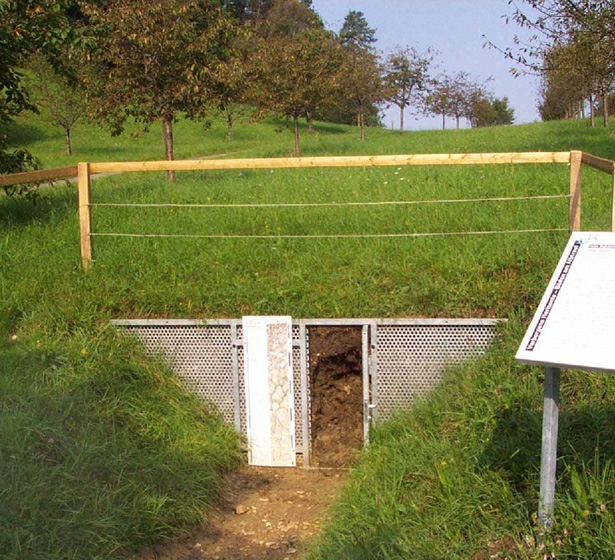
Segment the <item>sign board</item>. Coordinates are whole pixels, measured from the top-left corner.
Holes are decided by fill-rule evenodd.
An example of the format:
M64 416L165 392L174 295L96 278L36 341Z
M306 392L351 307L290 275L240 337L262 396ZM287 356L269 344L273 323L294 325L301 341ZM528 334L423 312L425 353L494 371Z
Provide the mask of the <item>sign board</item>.
M249 453L249 464L263 466L296 466L295 428L292 359L292 322L290 317L251 316L242 318L245 358L244 356L247 432Z
M570 369L615 372L615 233L593 232L575 232L571 236L516 355L517 360L523 363Z

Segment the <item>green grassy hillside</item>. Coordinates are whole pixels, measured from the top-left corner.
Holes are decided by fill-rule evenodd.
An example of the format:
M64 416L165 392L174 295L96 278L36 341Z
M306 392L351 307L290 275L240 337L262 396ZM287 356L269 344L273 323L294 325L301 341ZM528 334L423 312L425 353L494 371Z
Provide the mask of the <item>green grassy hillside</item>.
M535 447L539 372L514 367L512 349L566 241L566 231L421 238L271 239L94 238L95 262L89 275L80 270L77 204L74 184L41 188L36 202L0 196L0 479L6 513L0 519L0 548L10 558L110 558L195 520L201 507L212 502L222 472L238 463L240 442L214 416L180 391L162 365L149 363L130 342L118 340L107 326L111 317L213 317L287 313L295 317L394 316L495 316L515 319L501 350L444 387L433 402L384 427L359 467L340 513L322 547L322 557L464 557L507 535L516 543L531 535L536 476ZM162 173L115 175L94 180L93 203L249 204L422 201L568 194L568 169L563 165L445 168L184 172L170 185ZM529 229L554 230L567 228L567 198L533 200L324 207L93 207L94 232L246 235L385 234ZM400 133L371 129L367 142L359 142L356 129L324 124L302 137L305 155L390 153L584 149L603 156L612 155L613 133L576 122L462 131ZM135 127L118 139L85 124L75 129L75 156L62 156L62 135L30 116L16 123L11 138L34 152L48 168L78 161L157 159L162 152L159 130L140 133ZM611 394L607 377L573 376L569 390L589 412L582 426L583 450L571 442L569 467L560 471L571 496L600 494L595 524L583 519L584 542L603 538L601 502L610 509L611 470L604 460L608 446L591 452L602 416L594 401L607 408ZM179 122L176 131L177 158L237 153L240 157L289 155L293 138L275 122L238 125L233 141L226 142L222 122L205 131L199 123ZM606 229L610 218L610 177L588 170L584 172L584 229ZM470 527L445 521L454 515L462 519L472 503L486 509ZM353 488L374 477L383 484L358 493L362 501L354 502ZM444 484L438 474L451 457L460 466ZM370 533L363 510L383 514ZM423 510L442 522L422 529ZM586 506L594 520L594 496ZM184 487L189 472L201 474ZM516 422L526 422L514 437Z
M479 129L414 131L401 133L384 129L370 128L365 142L358 141L358 128L324 123L315 123L315 133L309 133L304 127L301 132L301 141L304 155L424 153L520 151L553 151L579 149L605 157L613 158L615 151L615 129L591 128L586 121L540 123ZM64 140L61 129L54 127L35 115L23 114L8 135L14 144L30 149L41 161L44 167L64 166L81 161L123 161L164 159L161 128L156 124L148 131L137 125L129 124L123 135L111 137L109 132L84 122L78 122L73 129L73 156L63 154ZM174 128L176 155L177 159L235 153L239 157L274 157L291 155L293 147L292 131L284 126L284 121L268 120L259 123L241 122L235 126L232 140L226 141L226 124L214 119L209 127L190 121L179 121Z

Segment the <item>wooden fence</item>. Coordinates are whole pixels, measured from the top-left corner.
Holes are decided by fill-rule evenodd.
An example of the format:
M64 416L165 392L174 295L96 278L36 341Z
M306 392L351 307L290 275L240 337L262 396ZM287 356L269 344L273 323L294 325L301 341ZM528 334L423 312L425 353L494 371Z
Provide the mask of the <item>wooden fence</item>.
M82 163L77 166L0 176L0 187L29 182L76 178L78 187L81 254L83 268L87 270L91 266L92 258L91 176L96 174L155 171L273 169L294 168L415 166L519 164L570 164L569 231L579 231L581 226L581 168L585 165L613 176L612 188L613 192L611 231L615 231L615 162L580 151L573 150L564 152L520 152L498 153L429 154L282 158L198 160Z

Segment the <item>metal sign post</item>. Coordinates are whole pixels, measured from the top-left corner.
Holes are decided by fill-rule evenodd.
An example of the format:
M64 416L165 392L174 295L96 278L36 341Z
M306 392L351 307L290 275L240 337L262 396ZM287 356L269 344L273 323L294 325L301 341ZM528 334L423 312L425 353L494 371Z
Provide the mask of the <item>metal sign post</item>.
M542 433L541 467L540 486L540 497L538 517L540 523L545 529L549 529L553 524L553 518L556 476L557 446L559 411L559 391L561 371L557 368L551 367L545 367L543 420Z

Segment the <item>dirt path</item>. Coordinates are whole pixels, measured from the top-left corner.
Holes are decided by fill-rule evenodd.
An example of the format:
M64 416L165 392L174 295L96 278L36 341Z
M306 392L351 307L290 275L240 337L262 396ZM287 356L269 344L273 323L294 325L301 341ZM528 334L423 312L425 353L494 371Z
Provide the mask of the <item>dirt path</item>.
M190 537L145 551L134 557L134 560L290 560L303 557L309 549L310 539L319 532L321 523L327 516L329 507L336 499L347 478L347 470L315 470L245 467L227 478L227 489L221 505L215 514L209 517L209 526L195 531Z

